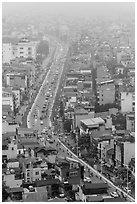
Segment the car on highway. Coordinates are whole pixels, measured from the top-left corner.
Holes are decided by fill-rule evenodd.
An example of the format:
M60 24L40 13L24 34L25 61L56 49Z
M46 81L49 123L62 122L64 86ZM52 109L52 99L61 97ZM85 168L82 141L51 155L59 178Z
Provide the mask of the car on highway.
M41 119L40 124L41 125L45 124L44 123Z
M44 109L40 112L45 113L47 111Z
M111 196L115 198L119 197L118 193L115 191L114 191L110 193Z
M131 193L131 189L130 189L127 187L125 187L124 190L125 191L128 193Z

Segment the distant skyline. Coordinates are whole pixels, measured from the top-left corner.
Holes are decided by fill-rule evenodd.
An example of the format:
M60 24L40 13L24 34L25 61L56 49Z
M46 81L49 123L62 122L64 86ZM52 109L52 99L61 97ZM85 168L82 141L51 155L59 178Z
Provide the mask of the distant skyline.
M3 16L19 14L32 15L41 15L45 16L49 14L52 15L62 15L74 17L78 17L85 16L90 17L94 16L99 17L105 17L109 18L110 17L112 18L118 16L124 17L124 15L128 15L134 18L135 12L135 3L133 2L82 2L33 2L5 2L3 3L2 4L2 8Z

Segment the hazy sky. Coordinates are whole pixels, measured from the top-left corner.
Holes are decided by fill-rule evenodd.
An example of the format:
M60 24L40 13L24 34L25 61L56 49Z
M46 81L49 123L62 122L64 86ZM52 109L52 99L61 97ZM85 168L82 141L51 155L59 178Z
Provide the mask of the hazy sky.
M123 15L128 14L134 16L134 10L135 8L134 3L122 2L124 3L114 2L105 3L95 2L97 3L91 2L85 2L87 3L81 2L50 2L52 3L45 2L41 2L39 3L35 2L29 3L31 2L23 2L19 3L17 1L16 3L12 2L7 2L9 3L4 3L2 4L3 16L7 15L11 15L16 13L33 14L31 15L38 14L61 14L69 16L78 16L82 15L95 16L93 15L102 16L110 16Z

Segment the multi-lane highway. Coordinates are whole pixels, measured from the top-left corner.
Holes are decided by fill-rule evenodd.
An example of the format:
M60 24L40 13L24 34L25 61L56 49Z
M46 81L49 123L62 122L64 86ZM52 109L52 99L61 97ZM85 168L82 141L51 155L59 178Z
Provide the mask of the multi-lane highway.
M52 64L45 78L43 83L35 100L29 113L27 120L28 126L29 128L33 128L39 132L40 134L46 126L47 127L51 126L50 122L49 118L50 119L54 102L60 79L63 69L66 55L68 50L67 46L61 46L61 44L57 44L56 52L52 61Z

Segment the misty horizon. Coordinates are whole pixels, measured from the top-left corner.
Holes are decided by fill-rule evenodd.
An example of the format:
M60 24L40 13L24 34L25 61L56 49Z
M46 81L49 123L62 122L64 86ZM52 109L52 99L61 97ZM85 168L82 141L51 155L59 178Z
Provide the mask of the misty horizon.
M135 4L134 2L128 3L130 2L103 2L105 3L99 2L38 2L20 2L22 3L16 2L18 3L12 2L3 2L2 5L3 16L12 15L18 15L24 13L25 13L25 15L53 15L63 15L73 17L82 17L80 16L91 17L93 16L98 17L116 17L118 16L123 17L127 15L133 17L135 12Z

